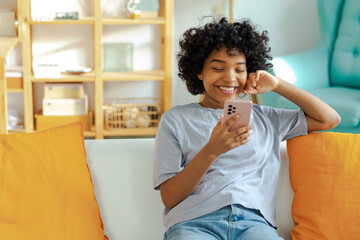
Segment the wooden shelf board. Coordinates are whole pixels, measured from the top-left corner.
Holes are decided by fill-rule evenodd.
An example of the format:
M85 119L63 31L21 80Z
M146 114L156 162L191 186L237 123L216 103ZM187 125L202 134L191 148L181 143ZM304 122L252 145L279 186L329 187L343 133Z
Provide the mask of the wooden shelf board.
M94 24L94 18L92 17L83 17L76 20L68 19L70 20L65 19L61 19L57 20L58 19L46 20L43 21L39 20L33 20L29 23L32 25L51 25L55 24L59 25L64 24L72 25L79 24Z
M123 72L104 72L102 75L104 81L148 81L146 80L153 81L162 81L165 79L165 75L164 71L158 70L152 70L148 71L143 71Z
M149 18L139 19L121 18L103 18L102 23L105 25L120 25L139 24L158 24L162 25L165 24L165 18L161 17L157 17L159 18Z
M94 74L93 73L89 73L89 74L76 75L62 74L61 77L50 77L52 76L46 77L36 77L32 76L31 79L32 82L94 82L95 80Z
M84 134L85 137L95 137L95 135L96 135L94 131L85 131ZM12 130L9 130L9 133L25 133L25 130L23 129L16 129ZM35 132L37 131L32 131Z
M24 92L24 89L22 88L7 88L7 92L10 93L20 93Z
M11 133L25 133L25 129L21 128L17 129L10 130L7 132Z
M104 136L155 136L157 131L157 128L155 127L151 128L130 128L126 129L126 128L119 130L103 130Z
M95 137L96 135L97 134L93 131L85 131L84 134L85 137Z

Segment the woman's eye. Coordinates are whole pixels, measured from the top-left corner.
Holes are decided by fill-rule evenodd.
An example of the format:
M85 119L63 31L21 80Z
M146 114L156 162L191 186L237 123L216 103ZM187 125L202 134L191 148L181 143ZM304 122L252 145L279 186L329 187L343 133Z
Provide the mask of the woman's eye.
M222 71L224 69L220 68L212 68L213 70L218 71Z
M240 69L235 71L238 73L241 73L246 71L244 70Z

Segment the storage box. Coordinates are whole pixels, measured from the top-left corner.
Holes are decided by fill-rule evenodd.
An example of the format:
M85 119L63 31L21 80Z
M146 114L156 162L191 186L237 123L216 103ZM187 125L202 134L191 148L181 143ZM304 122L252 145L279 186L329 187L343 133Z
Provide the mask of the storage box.
M75 122L79 122L79 121L83 123L85 131L89 131L92 125L93 121L93 114L91 110L89 110L87 115L79 116L45 116L40 113L39 114L35 114L35 118L36 130L43 130L59 126L66 124Z
M58 99L54 98L52 99L44 98L43 101L43 115L46 116L60 116L81 115L86 115L88 111L88 98L86 94L84 98L64 98Z
M58 98L84 98L85 94L84 93L84 85L81 83L46 83L44 87L44 98L49 99Z
M61 76L61 70L60 66L56 63L40 63L33 66L34 73L34 77L39 78L60 78Z
M23 79L21 78L16 78L8 77L6 78L7 84L7 89L22 89L23 87Z
M22 66L6 66L5 73L5 75L7 83L7 88L10 89L22 89L23 87L23 72Z
M110 130L116 130L124 128L148 128L157 127L159 122L160 116L160 107L159 102L155 99L108 99L105 103L104 110L105 108L105 129Z

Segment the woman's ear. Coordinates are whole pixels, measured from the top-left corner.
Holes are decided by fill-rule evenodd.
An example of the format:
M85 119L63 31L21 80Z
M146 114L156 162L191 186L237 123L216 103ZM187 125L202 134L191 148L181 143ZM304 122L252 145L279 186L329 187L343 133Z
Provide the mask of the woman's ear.
M197 77L198 75L198 79L202 81L203 79L202 78L202 74L198 74Z

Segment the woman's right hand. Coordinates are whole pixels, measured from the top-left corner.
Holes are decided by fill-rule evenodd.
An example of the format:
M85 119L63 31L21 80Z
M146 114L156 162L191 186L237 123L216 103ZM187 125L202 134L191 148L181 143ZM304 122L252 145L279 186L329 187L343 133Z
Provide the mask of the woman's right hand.
M171 209L189 196L196 188L201 180L218 156L241 145L245 144L249 141L252 130L252 126L249 125L230 132L229 129L236 120L237 119L236 115L223 124L223 116L221 116L218 123L213 130L208 142L197 154L184 169L171 178L167 180L160 185L160 189L161 197L165 206L169 209Z
M236 114L225 123L223 121L223 115L221 115L218 124L214 127L207 145L208 150L211 151L209 154L213 154L215 158L216 157L235 148L245 144L249 141L252 133L252 126L250 125L245 126L229 132L229 129L235 122L239 117L239 114Z

